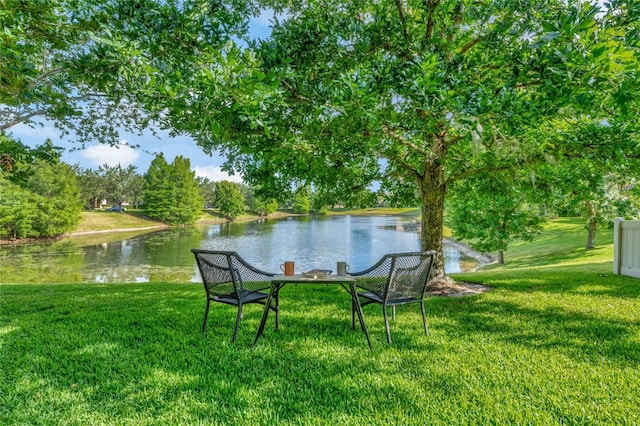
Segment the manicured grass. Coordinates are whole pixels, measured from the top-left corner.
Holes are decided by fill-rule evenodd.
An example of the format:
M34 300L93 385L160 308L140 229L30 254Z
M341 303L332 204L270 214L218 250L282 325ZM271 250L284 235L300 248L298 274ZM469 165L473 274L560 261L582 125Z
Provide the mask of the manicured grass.
M584 219L578 218L562 218L548 222L545 226L545 231L532 242L517 242L511 245L505 253L505 269L517 269L548 266L555 267L566 265L574 266L578 264L587 265L605 262L611 263L613 258L613 230L604 226L599 227L597 235L597 245L595 249L589 250L585 249L587 237L587 232Z
M116 424L139 425L174 424L386 424L410 425L493 424L640 424L640 280L611 275L610 244L583 261L583 230L575 228L555 243L553 236L579 224L575 220L562 220L545 232L546 250L513 246L505 267L460 275L455 278L490 284L495 289L480 295L458 298L430 298L426 303L431 335L421 333L420 310L415 306L399 308L391 332L394 343L387 346L380 307L370 306L363 308L374 346L370 352L362 333L350 329L350 299L342 289L328 286L286 286L281 293L281 330L275 333L271 316L264 336L254 349L251 344L261 316L261 306L247 306L237 342L230 344L235 308L218 304L212 306L207 334L199 333L204 307L204 290L197 284L35 285L4 285L0 287L0 370L0 424Z
M143 216L138 212L134 212L128 211L124 213L120 213L103 211L86 211L81 213L81 220L77 227L73 232L78 233L102 231L107 231L125 229L130 229L164 226L159 222L151 220Z

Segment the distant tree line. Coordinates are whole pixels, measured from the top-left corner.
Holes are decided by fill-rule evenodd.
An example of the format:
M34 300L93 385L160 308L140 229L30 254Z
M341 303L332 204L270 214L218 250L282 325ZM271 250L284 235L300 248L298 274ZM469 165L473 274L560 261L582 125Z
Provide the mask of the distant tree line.
M141 175L133 165L128 167L103 165L94 170L67 165L60 160L62 151L48 140L33 149L0 133L0 238L53 237L74 231L79 221L82 209L100 209L104 204L136 208L147 216L174 225L191 225L207 210L211 210L231 221L248 211L259 216L268 216L280 208L296 214L322 212L332 206L308 185L300 185L281 200L259 197L260 188L225 180L216 182L204 177L196 177L190 166L189 160L179 156L169 164L162 155L156 156L147 172ZM634 143L635 138L617 129L595 124L591 126L568 126L565 132L556 136L572 142L575 148L567 141L560 160L544 163L533 174L525 169L488 170L467 179L463 185L452 185L446 209L446 221L456 238L470 242L479 250L498 253L500 262L504 262L504 252L512 241L534 239L547 219L559 216L584 216L587 233L587 249L595 246L597 226L610 223L614 217L640 218L640 188L636 163L605 150L613 145L611 138L626 138ZM374 205L399 205L390 193L368 191L357 203L343 204L352 207L370 207Z
M18 141L0 133L0 237L13 239L53 237L72 232L79 222L81 210L100 209L105 206L127 206L139 209L148 217L173 225L193 225L202 214L203 209L214 209L231 221L248 211L263 217L273 213L281 206L275 198L264 199L256 196L255 189L243 184L227 181L214 182L206 178L196 177L190 166L189 160L179 156L169 164L161 154L156 156L147 172L141 176L133 165L129 167L102 165L95 169L83 169L78 166L71 166L61 161L62 149L54 146L50 140L32 149ZM298 213L309 213L311 203L308 188L302 188L293 200L284 200L282 206Z

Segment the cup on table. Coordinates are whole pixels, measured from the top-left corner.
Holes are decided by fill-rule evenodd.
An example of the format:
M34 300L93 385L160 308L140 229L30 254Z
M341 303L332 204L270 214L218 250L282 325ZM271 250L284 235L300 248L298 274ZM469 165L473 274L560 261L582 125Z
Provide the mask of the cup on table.
M294 274L294 262L292 261L285 261L284 263L280 265L280 269L281 269L285 276L293 276Z
M349 265L345 262L337 262L337 275L340 276L346 276L349 271Z

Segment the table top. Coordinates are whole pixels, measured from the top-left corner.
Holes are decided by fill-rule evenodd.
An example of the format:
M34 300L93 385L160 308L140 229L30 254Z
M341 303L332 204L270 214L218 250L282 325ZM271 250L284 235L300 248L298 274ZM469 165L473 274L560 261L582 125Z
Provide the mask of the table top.
M349 275L344 276L332 275L317 276L315 277L307 276L300 274L296 274L292 276L280 275L276 275L272 277L272 282L279 283L347 283L351 283L355 282L355 278L354 278Z

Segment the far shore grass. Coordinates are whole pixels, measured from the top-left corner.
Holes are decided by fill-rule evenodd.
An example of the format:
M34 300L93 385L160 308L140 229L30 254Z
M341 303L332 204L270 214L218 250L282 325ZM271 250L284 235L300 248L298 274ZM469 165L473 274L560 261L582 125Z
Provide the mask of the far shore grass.
M79 234L92 232L134 229L157 228L168 227L164 223L150 219L144 215L142 211L129 209L124 213L101 211L85 211L81 213L81 222L71 234ZM419 215L419 209L413 208L382 208L348 209L331 209L326 214L333 215L384 215L415 216ZM229 222L227 219L214 210L205 210L197 221L195 225L207 225ZM234 219L234 221L260 220L260 216L248 212ZM291 211L279 210L267 217L275 218L293 215Z
M360 330L351 330L350 299L342 289L323 286L285 286L280 295L280 331L273 331L273 316L256 348L251 345L262 313L261 306L246 306L237 342L230 344L236 309L219 303L211 307L207 334L200 331L205 302L202 284L138 283L108 284L0 285L0 425L148 425L165 424L266 425L401 425L546 425L640 425L640 280L612 274L612 231L601 228L596 250L584 250L586 232L581 219L561 219L548 223L542 235L531 243L516 243L506 252L506 266L491 265L478 272L454 275L455 280L487 284L493 289L483 294L461 297L430 297L425 303L430 326L430 336L423 335L419 306L398 307L396 319L391 322L392 345L387 345L381 310L372 304L363 308L374 348L370 351Z

